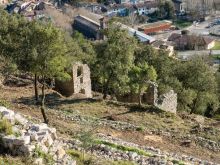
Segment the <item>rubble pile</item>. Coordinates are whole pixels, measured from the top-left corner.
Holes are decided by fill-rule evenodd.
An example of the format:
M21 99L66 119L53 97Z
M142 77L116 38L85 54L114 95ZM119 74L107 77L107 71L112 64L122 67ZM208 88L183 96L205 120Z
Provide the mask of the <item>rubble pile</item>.
M62 141L57 136L55 128L51 128L46 124L42 123L40 124L36 124L28 120L20 114L8 109L4 107L0 107L0 122L5 124L0 124L0 148L4 148L4 151L13 155L26 156L34 156L35 155L37 159L35 161L36 164L45 164L43 158L39 157L39 151L43 155L49 156L53 162L53 164L60 165L74 165L77 163L69 157L66 153L64 149Z

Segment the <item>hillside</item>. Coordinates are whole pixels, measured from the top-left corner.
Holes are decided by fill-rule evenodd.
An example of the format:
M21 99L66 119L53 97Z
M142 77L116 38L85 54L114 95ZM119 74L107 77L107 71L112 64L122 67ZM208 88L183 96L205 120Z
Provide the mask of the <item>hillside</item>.
M47 112L51 126L57 128L59 135L63 137L74 137L74 135L82 129L92 129L94 134L112 143L104 143L108 146L115 147L112 142L118 145L125 144L129 146L132 145L145 146L152 147L159 150L159 153L165 151L169 153L174 153L178 155L187 155L194 159L198 158L202 160L206 160L220 163L220 148L219 143L220 139L220 122L206 118L203 121L203 117L194 115L190 115L186 113L182 113L175 115L163 112L150 106L145 106L141 109L134 104L125 104L117 102L94 100L77 100L70 98L61 97L55 92L47 89L47 96L48 108ZM5 86L0 91L1 93L0 100L5 100L10 108L32 117L34 119L42 121L41 113L38 107L33 104L34 102L32 95L33 88L32 86L20 87L11 87Z

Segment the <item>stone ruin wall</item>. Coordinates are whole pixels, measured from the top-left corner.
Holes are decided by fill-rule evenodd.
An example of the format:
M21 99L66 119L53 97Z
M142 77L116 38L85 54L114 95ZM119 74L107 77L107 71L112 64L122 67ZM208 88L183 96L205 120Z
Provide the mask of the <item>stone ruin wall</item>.
M165 111L173 113L176 113L177 107L177 94L172 90L169 91L169 92L162 95L158 96L158 85L155 83L151 83L149 86L147 91L143 94L142 99L142 103L144 103L149 105L153 105ZM130 94L132 93L122 96L117 96L118 101L134 103L137 103L139 100L139 98L137 94Z
M159 97L156 104L155 105L159 108L165 111L173 113L176 113L177 107L177 94L172 90L168 91L170 92L164 94L160 96Z
M72 68L71 75L71 80L67 81L60 81L56 80L55 83L55 89L63 95L68 97L76 94L82 94L83 97L87 98L91 98L92 96L91 84L90 73L90 69L87 64L77 63L75 63Z
M151 105L156 105L157 100L158 96L158 92L157 87L158 87L156 83L151 83L148 88L146 92L146 93L143 94L143 99L142 97L143 102L148 104Z
M85 96L89 98L90 97L92 97L91 87L90 70L90 69L87 64L84 64L78 63L74 65L73 66L73 79L74 93L81 93L85 95Z

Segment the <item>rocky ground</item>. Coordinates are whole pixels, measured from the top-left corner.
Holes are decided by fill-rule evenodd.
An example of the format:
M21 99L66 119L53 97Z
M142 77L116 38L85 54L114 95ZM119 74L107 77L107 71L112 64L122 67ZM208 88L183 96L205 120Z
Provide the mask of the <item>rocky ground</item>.
M1 106L0 107L0 149L1 153L7 153L14 156L33 157L36 159L32 163L39 165L45 164L68 165L76 165L75 161L71 159L64 149L64 144L62 140L58 138L56 133L56 129L48 127L47 124L42 123L36 124L21 115L20 114Z
M93 148L95 149L88 152L98 157L115 160L132 160L139 164L180 164L184 162L186 164L205 164L220 163L220 122L200 117L200 116L184 114L175 115L164 113L150 107L146 107L140 110L136 106L123 104L114 102L106 102L94 100L74 100L70 98L63 98L48 89L47 102L48 109L47 113L50 120L50 125L58 129L58 135L69 141L67 148L71 150L81 150L72 140L73 135L82 128L88 128L92 127L102 143ZM33 89L31 85L24 87L5 87L0 90L1 94L0 99L3 99L12 104L8 105L13 109L23 114L32 116L33 119L42 120L41 114L39 108L34 105L33 94Z

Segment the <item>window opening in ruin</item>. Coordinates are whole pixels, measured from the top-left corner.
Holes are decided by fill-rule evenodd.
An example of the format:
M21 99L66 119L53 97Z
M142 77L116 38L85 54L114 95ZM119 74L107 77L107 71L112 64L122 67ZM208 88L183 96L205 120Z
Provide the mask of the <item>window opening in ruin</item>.
M77 70L77 77L81 76L82 74L82 69L83 71L82 67L78 67Z
M83 77L80 78L80 82L82 85L83 81Z
M81 89L79 93L84 94L85 94L85 89Z

